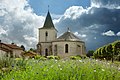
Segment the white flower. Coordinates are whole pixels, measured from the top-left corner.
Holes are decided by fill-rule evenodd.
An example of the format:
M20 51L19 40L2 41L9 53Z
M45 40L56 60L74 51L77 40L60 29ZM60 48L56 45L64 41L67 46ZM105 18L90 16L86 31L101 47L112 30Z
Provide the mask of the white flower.
M120 68L117 69L120 71Z
M61 66L59 65L58 65L59 67Z
M102 71L105 71L103 68Z
M82 62L82 60L79 60L79 62Z
M54 61L57 62L57 60Z
M62 68L59 69L62 70Z
M51 69L53 66L54 65L51 65Z
M65 61L61 61L64 63L65 63Z
M96 72L95 68L94 71L95 72Z

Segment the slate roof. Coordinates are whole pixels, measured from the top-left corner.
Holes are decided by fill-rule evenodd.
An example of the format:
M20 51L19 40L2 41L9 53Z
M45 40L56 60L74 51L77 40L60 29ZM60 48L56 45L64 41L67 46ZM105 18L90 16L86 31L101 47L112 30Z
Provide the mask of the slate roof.
M48 11L45 21L44 25L43 25L42 29L55 29L54 25L52 21L51 15L50 15L49 11Z
M71 32L69 31L66 32L62 35L59 37L58 36L58 40L69 40L78 41L82 41L80 39Z

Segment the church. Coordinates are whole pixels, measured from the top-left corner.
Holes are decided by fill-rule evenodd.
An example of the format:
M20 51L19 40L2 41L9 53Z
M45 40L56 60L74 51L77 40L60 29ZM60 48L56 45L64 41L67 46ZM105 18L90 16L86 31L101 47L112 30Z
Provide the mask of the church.
M49 11L48 11L44 24L42 28L39 28L39 40L37 46L37 50L38 54L42 55L43 56L48 56L53 55L55 56L66 57L78 55L84 55L85 53L85 42L82 41L69 30L69 27L68 30L66 32L61 35L62 36L57 37L57 32L58 32L54 25Z

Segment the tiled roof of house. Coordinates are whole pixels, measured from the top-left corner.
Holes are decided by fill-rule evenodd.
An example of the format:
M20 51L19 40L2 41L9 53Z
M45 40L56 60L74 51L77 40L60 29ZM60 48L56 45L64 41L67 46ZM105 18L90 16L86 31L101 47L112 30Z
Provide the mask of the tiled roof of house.
M13 49L18 49L22 50L23 49L15 44L5 44L7 45Z
M5 49L6 48L10 50L11 49L24 50L22 48L14 44L12 44L0 43L1 46L0 47Z

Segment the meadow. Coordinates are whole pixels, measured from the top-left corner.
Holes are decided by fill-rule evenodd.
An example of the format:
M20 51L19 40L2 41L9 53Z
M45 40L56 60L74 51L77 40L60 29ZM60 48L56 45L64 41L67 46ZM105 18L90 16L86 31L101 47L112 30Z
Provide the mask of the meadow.
M63 59L58 60L54 59L46 60L41 60L29 59L27 60L19 59L10 66L10 70L5 72L3 71L0 72L0 79L3 80L120 80L120 65L118 64L111 63L107 61L103 61L92 59L86 58L88 59L77 59L79 60Z

